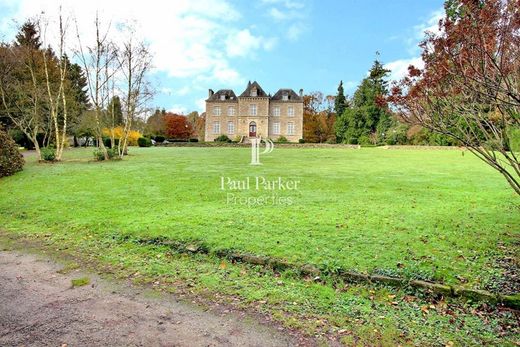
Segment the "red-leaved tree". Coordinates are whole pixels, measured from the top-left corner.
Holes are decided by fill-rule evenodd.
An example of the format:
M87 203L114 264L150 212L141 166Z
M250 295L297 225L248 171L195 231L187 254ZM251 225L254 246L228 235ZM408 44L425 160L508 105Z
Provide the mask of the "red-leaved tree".
M454 138L478 157L502 174L513 189L520 195L520 168L518 155L511 147L511 135L519 130L520 120L520 0L447 0L445 4L446 15L439 23L439 33L428 33L421 44L424 69L419 69L410 65L408 76L392 87L390 101L403 119L413 124L418 124L431 130Z
M188 140L193 132L193 127L188 121L187 117L171 113L166 113L164 116L164 121L166 130L166 134L168 138L182 140Z

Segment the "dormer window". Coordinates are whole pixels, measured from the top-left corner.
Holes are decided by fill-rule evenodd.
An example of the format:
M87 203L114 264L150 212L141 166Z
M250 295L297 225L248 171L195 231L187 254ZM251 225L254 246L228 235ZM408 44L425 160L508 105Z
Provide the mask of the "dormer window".
M226 98L227 97L223 94L221 95L220 96L220 100L225 100Z
M252 88L251 91L251 95L249 96L253 97L256 97L257 95L257 90L256 88Z
M284 94L283 93L282 98L283 101L287 101L288 99L288 94Z

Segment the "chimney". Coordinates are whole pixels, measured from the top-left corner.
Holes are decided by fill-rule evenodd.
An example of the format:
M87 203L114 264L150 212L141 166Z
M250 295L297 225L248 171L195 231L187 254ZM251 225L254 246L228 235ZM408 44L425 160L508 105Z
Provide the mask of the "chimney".
M303 89L300 89L299 92L299 96L302 97L303 97Z
M208 92L208 98L211 98L213 96L214 92L212 89L209 89Z

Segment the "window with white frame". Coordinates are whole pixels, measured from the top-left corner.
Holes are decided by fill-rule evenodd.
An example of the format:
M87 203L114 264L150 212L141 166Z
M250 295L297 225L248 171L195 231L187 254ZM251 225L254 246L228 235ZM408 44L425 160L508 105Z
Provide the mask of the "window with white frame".
M289 100L288 99L288 95L287 94L283 94L282 96L282 100L285 101Z
M288 122L287 125L287 134L290 135L294 135L295 131L295 127L293 122Z
M219 106L215 106L213 109L213 115L216 116L220 116L221 114L221 107Z
M275 122L274 124L273 122L273 134L275 135L279 135L280 133L280 124L279 122Z
M213 134L220 134L220 122L217 121L213 123Z
M257 95L257 90L258 89L254 88L252 89L251 90L251 94L250 92L251 96L250 94L251 97L256 97Z
M273 116L280 116L280 108L279 106L275 106L273 109Z
M220 100L225 100L226 99L226 95L225 94L221 94L220 96Z
M292 117L293 115L294 117L294 107L292 106L288 106L287 111L288 116Z
M249 111L249 115L252 116L256 116L257 114L257 105L255 104L250 104Z
M227 126L227 130L228 134L234 134L235 126L234 127L234 122L230 121L229 121Z
M235 114L235 107L233 106L229 106L228 109L228 116L234 116Z

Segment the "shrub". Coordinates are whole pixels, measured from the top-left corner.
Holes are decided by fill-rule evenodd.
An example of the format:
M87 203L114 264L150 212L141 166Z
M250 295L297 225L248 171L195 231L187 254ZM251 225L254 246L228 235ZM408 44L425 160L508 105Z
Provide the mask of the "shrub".
M154 140L158 143L162 143L164 142L166 138L164 136L158 135L156 136L155 136Z
M331 137L327 139L326 142L328 144L336 144L336 139L335 137Z
M189 142L199 142L198 138L191 138L190 137Z
M137 141L139 147L148 147L152 146L152 144L151 139L144 137L140 137Z
M41 149L41 156L42 160L52 162L50 161L54 161L56 157L56 152L54 147L50 146L49 147L45 147Z
M370 145L373 143L370 140L369 136L365 135L363 135L358 138L358 143L361 145Z
M287 143L289 142L287 138L285 136L282 136L278 137L278 138L276 142L281 143Z
M12 175L17 172L22 170L24 164L24 160L22 154L18 151L18 146L7 134L7 133L0 129L0 177L8 176Z
M302 138L297 141L301 144L305 143L305 140Z
M233 140L233 142L238 143L242 140L242 137L240 135L236 135Z
M104 146L107 148L111 148L111 141L110 137L103 136L102 138Z
M109 140L112 134L115 139L117 144L119 139L123 138L124 133L124 129L121 125L112 129L107 128L103 129L103 135L109 138ZM127 145L130 146L135 146L138 144L137 142L140 137L142 137L141 133L135 130L130 130L128 134ZM105 147L110 147L110 145L107 146L105 142Z
M230 138L227 135L223 134L221 135L214 140L216 142L225 142L230 143L232 142Z
M109 160L113 159L118 158L118 152L117 148L107 148L107 152ZM94 156L94 158L98 161L102 161L106 159L102 150L98 148L93 152Z

